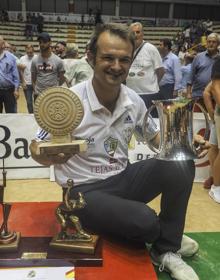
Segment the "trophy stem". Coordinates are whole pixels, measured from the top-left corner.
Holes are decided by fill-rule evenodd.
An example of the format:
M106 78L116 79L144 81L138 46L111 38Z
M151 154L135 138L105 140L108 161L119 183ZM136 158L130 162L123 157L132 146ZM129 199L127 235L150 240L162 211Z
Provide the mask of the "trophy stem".
M3 169L2 173L3 177L3 183L0 187L0 205L2 205L2 211L3 221L0 230L0 251L16 251L18 247L18 245L20 238L20 233L17 233L8 229L8 220L12 205L7 203L4 203L4 189L6 186L6 176L7 172L5 171L4 160L3 158Z

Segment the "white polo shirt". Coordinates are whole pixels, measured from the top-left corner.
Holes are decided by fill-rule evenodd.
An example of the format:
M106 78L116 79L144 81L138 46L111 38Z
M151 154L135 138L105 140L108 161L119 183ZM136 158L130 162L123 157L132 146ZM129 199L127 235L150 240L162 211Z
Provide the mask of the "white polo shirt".
M142 100L135 92L124 85L121 86L121 91L114 112L112 113L99 103L95 93L90 79L71 88L79 97L84 107L84 116L80 125L73 131L72 135L77 139L86 139L88 147L86 152L75 155L64 164L59 164L55 165L55 177L58 184L65 186L68 179L74 179L75 185L89 183L108 178L110 176L115 175L121 172L126 168L128 161L128 144L134 131L136 126L141 126L146 110L145 104ZM151 125L151 137L157 133L157 126ZM45 133L41 130L38 134L38 139L45 139Z
M157 76L155 70L159 68L163 67L162 60L158 50L155 46L149 43L145 43L144 45L135 58L130 68L128 76L126 80L126 85L133 90L139 94L153 94L158 92L159 88Z

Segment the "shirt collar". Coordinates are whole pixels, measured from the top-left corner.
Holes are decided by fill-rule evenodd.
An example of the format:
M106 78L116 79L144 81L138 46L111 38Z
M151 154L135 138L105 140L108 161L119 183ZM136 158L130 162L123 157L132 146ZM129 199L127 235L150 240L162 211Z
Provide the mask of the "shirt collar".
M94 90L92 83L92 78L88 80L86 84L86 89L89 102L90 106L92 111L97 111L102 109L105 108L100 102L99 102ZM129 98L128 93L128 88L124 85L122 83L121 87L119 97L117 101L116 108L116 109L119 108L131 106L133 103L131 99Z

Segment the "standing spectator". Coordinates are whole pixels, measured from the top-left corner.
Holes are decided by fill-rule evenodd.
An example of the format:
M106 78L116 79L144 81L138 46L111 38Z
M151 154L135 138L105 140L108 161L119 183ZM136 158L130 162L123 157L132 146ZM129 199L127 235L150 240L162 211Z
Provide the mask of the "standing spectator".
M159 90L159 86L158 84L164 74L164 69L162 64L162 60L158 51L155 46L143 40L144 35L143 28L142 24L138 22L130 24L130 30L134 33L135 37L135 49L134 56L129 72L128 76L126 80L126 85L137 92L141 97L144 101L147 108L152 104L152 100L157 99L157 95Z
M26 37L26 40L31 40L32 42L33 38L33 32L31 20L30 16L27 16L27 20L25 25L25 29L24 33Z
M191 68L192 62L194 58L194 56L193 54L185 53L184 60L184 62L182 66L181 67L182 79L181 83L181 87L182 95L186 97L187 93L187 84L190 79Z
M68 44L66 52L66 58L64 59L63 60L65 72L65 83L62 85L69 87L75 84L73 80L74 72L75 74L75 69L79 61L78 56L78 47L77 45L73 43L74 44Z
M38 35L38 40L40 49L40 53L33 59L31 67L32 81L33 88L34 92L34 95L38 96L42 91L48 88L53 86L57 86L63 84L65 80L64 75L65 71L64 69L63 62L56 54L52 53L51 46L51 39L49 33L44 32Z
M209 157L211 167L212 175L212 180L213 180L209 194L210 196L215 202L220 203L220 174L219 169L220 171L220 69L220 58L214 64L212 70L211 78L212 80L206 88L204 92L204 100L206 107L213 122L211 129L210 141L211 145L212 151L211 157ZM213 107L213 98L216 105Z
M5 44L4 40L2 36L0 36L0 111L2 114L3 106L4 104L5 112L8 113L16 113L16 100L19 96L19 90L18 92L19 84L19 75L16 63L16 60L13 54L12 55L9 51L5 50Z
M64 41L59 41L58 43L57 41L55 48L57 56L58 56L62 59L66 58L66 42Z
M32 31L34 35L37 35L38 33L38 27L37 18L35 14L36 13L32 13L31 17Z
M39 13L38 12L36 21L37 23L37 27L38 33L42 33L43 31L44 17Z
M218 48L219 44L219 37L217 33L211 33L207 38L207 50L204 51L198 54L197 55L194 59L192 65L190 80L187 87L187 95L190 99L190 97L197 98L202 98L203 96L203 92L206 86L207 86L211 79L211 70L214 63L217 58L218 58L219 54Z
M34 53L34 47L31 44L27 45L25 49L26 51L26 55L22 56L20 59L20 64L24 65L23 70L20 71L21 75L21 77L22 87L25 95L27 106L28 111L29 113L33 113L33 89L31 77L31 66L33 58L37 56Z
M165 68L165 73L159 84L159 86L160 90L158 95L159 99L171 99L176 97L178 93L178 92L181 88L182 73L181 72L181 66L179 58L173 53L172 52L172 44L170 39L165 38L160 40L159 49L159 51L162 57L163 64L164 70Z

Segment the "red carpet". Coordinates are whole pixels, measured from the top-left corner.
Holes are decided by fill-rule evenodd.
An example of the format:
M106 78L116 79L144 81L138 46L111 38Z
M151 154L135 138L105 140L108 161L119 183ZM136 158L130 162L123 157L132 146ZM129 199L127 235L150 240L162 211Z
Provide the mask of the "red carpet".
M92 267L76 268L76 280L150 280L156 280L157 278L149 257L145 249L140 249L134 250L124 245L104 240L103 245L103 267ZM9 219L9 229L21 232L22 236L53 236L58 231L59 227L55 218L54 211L58 203L56 202L51 203L51 202L38 203L34 202L35 203L13 203L13 204Z

